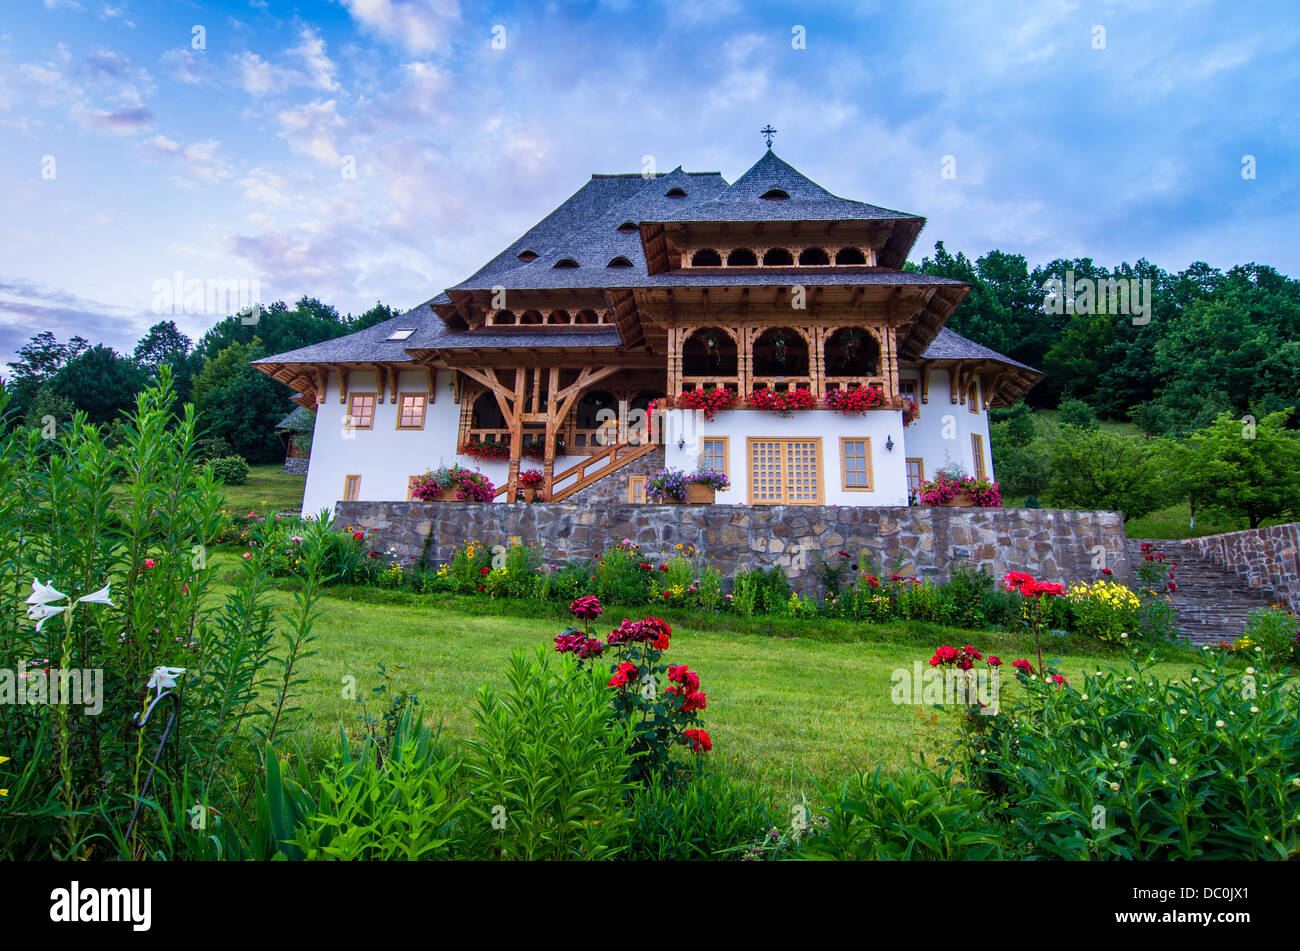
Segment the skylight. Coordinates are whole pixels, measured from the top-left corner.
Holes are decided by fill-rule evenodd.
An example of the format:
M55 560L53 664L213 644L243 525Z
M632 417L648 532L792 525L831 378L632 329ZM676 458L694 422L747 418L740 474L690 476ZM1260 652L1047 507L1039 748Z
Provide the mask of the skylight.
M415 328L409 329L401 329L397 330L386 339L391 340L406 340L415 333Z

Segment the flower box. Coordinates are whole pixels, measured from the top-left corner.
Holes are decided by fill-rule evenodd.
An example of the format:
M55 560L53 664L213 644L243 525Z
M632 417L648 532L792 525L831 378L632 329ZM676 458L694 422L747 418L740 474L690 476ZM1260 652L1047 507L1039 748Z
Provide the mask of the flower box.
M975 503L968 497L964 495L959 495L940 504L940 507L975 507Z
M716 489L712 486L692 482L687 483L687 492L685 502L693 504L713 504L716 499Z

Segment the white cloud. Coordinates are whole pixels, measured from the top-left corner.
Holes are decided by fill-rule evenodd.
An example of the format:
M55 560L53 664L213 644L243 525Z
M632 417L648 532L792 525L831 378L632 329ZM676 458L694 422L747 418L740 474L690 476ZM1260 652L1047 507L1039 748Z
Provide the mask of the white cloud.
M451 25L460 18L459 6L454 0L341 0L349 13L363 28L411 52L424 53L440 49L446 45Z
M317 101L280 110L276 115L281 128L280 136L285 139L294 151L308 156L328 165L339 166L341 159L333 141L333 131L342 125L335 99Z
M208 140L185 144L158 133L144 142L143 146L147 152L156 158L176 163L192 178L205 183L214 184L231 177L233 173L218 141Z

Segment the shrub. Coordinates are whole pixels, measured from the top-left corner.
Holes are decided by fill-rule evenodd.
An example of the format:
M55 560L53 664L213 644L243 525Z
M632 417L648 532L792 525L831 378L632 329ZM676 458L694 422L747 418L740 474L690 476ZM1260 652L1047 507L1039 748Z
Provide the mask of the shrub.
M795 858L850 860L984 860L1011 857L1013 850L991 819L990 803L976 790L953 783L953 769L940 773L928 768L916 768L888 774L879 769L871 774L860 774L834 794L823 794L824 803L817 809L822 821L813 823L794 853Z
M1300 705L1295 688L1249 667L1240 675L1222 671L1212 657L1209 671L1195 671L1189 682L1158 682L1150 673L1153 660L1133 658L1131 673L1110 671L1087 675L1077 688L1021 677L1025 698L1004 703L971 766L972 779L1000 802L1001 817L1041 855L1066 859L1101 858L1129 860L1287 858L1300 853L1300 783L1295 770L1300 758L1300 733L1294 729Z
M213 459L211 463L214 477L226 485L245 485L250 469L249 465L243 457L238 455L230 455Z
M288 858L343 860L424 860L450 857L463 804L455 783L458 765L453 756L438 747L437 739L422 722L421 710L408 706L398 720L385 756L372 738L365 741L354 757L344 734L337 756L325 766L315 785L315 808L297 822L290 845L287 841L280 851Z
M593 579L594 593L605 603L630 605L643 604L650 600L654 593L652 577L654 571L640 547L626 538L621 544L610 547L603 552L597 564Z
M10 670L42 657L41 667L102 672L99 716L83 716L68 705L20 703L0 717L0 755L10 757L2 784L10 793L0 799L0 854L17 858L161 858L214 857L209 836L193 828L195 815L231 815L239 809L227 769L238 739L255 731L273 742L300 681L297 662L306 655L323 582L322 553L327 533L318 525L306 535L306 554L294 573L300 589L289 606L277 610L263 541L273 530L274 522L253 522L248 559L240 559L223 596L205 595L214 573L206 553L221 527L221 494L211 470L198 464L194 407L177 414L170 372L163 369L158 385L139 394L117 447L106 446L102 431L79 414L56 441L43 441L38 430L7 429L0 438L0 480L9 490L0 497L0 582L7 591L31 590L38 599L22 606L11 596L0 616L0 669ZM183 695L183 713L168 735L168 754L150 768L175 698ZM142 729L128 725L162 695ZM0 389L0 415L9 399Z
M1243 641L1247 641L1251 648L1258 648L1257 653L1263 656L1270 666L1277 668L1289 665L1294 661L1300 640L1295 616L1288 610L1274 605L1251 611L1245 623Z
M612 702L613 718L630 726L632 760L628 779L644 784L650 782L675 783L690 772L677 765L672 754L680 747L689 747L692 753L708 753L712 747L711 739L702 727L699 712L706 708L707 697L700 689L700 677L686 665L668 665L661 661L670 644L671 626L657 618L649 617L639 621L623 620L604 642L591 636L592 603L597 614L601 611L594 599L584 598L574 602L569 609L584 621L584 629L568 628L555 638L555 650L577 656L580 665L606 655L611 659L609 687L616 689Z
M475 711L476 735L467 742L466 766L471 784L470 811L476 819L469 836L471 850L511 859L609 859L626 849L629 819L622 800L631 763L631 723L610 717L610 692L602 676L590 669L580 669L571 657L555 656L540 648L533 657L517 651L506 664L507 691L499 695L489 686L480 687Z
M1105 641L1118 642L1121 634L1135 634L1139 632L1139 618L1141 602L1138 596L1122 584L1104 579L1089 583L1076 582L1067 589L1066 596L1072 607L1075 628L1083 635Z
M674 789L658 782L636 787L629 795L629 846L624 858L640 861L676 861L727 858L740 859L743 848L762 835L773 824L775 817L762 798L749 787L736 784L717 772L700 769Z

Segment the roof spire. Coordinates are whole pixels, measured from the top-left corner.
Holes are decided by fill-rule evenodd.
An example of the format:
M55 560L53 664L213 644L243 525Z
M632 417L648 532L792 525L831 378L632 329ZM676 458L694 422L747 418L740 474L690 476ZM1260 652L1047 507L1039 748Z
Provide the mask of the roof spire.
M772 138L778 131L771 127L769 122L760 132L765 138L767 148L770 150L772 146Z

